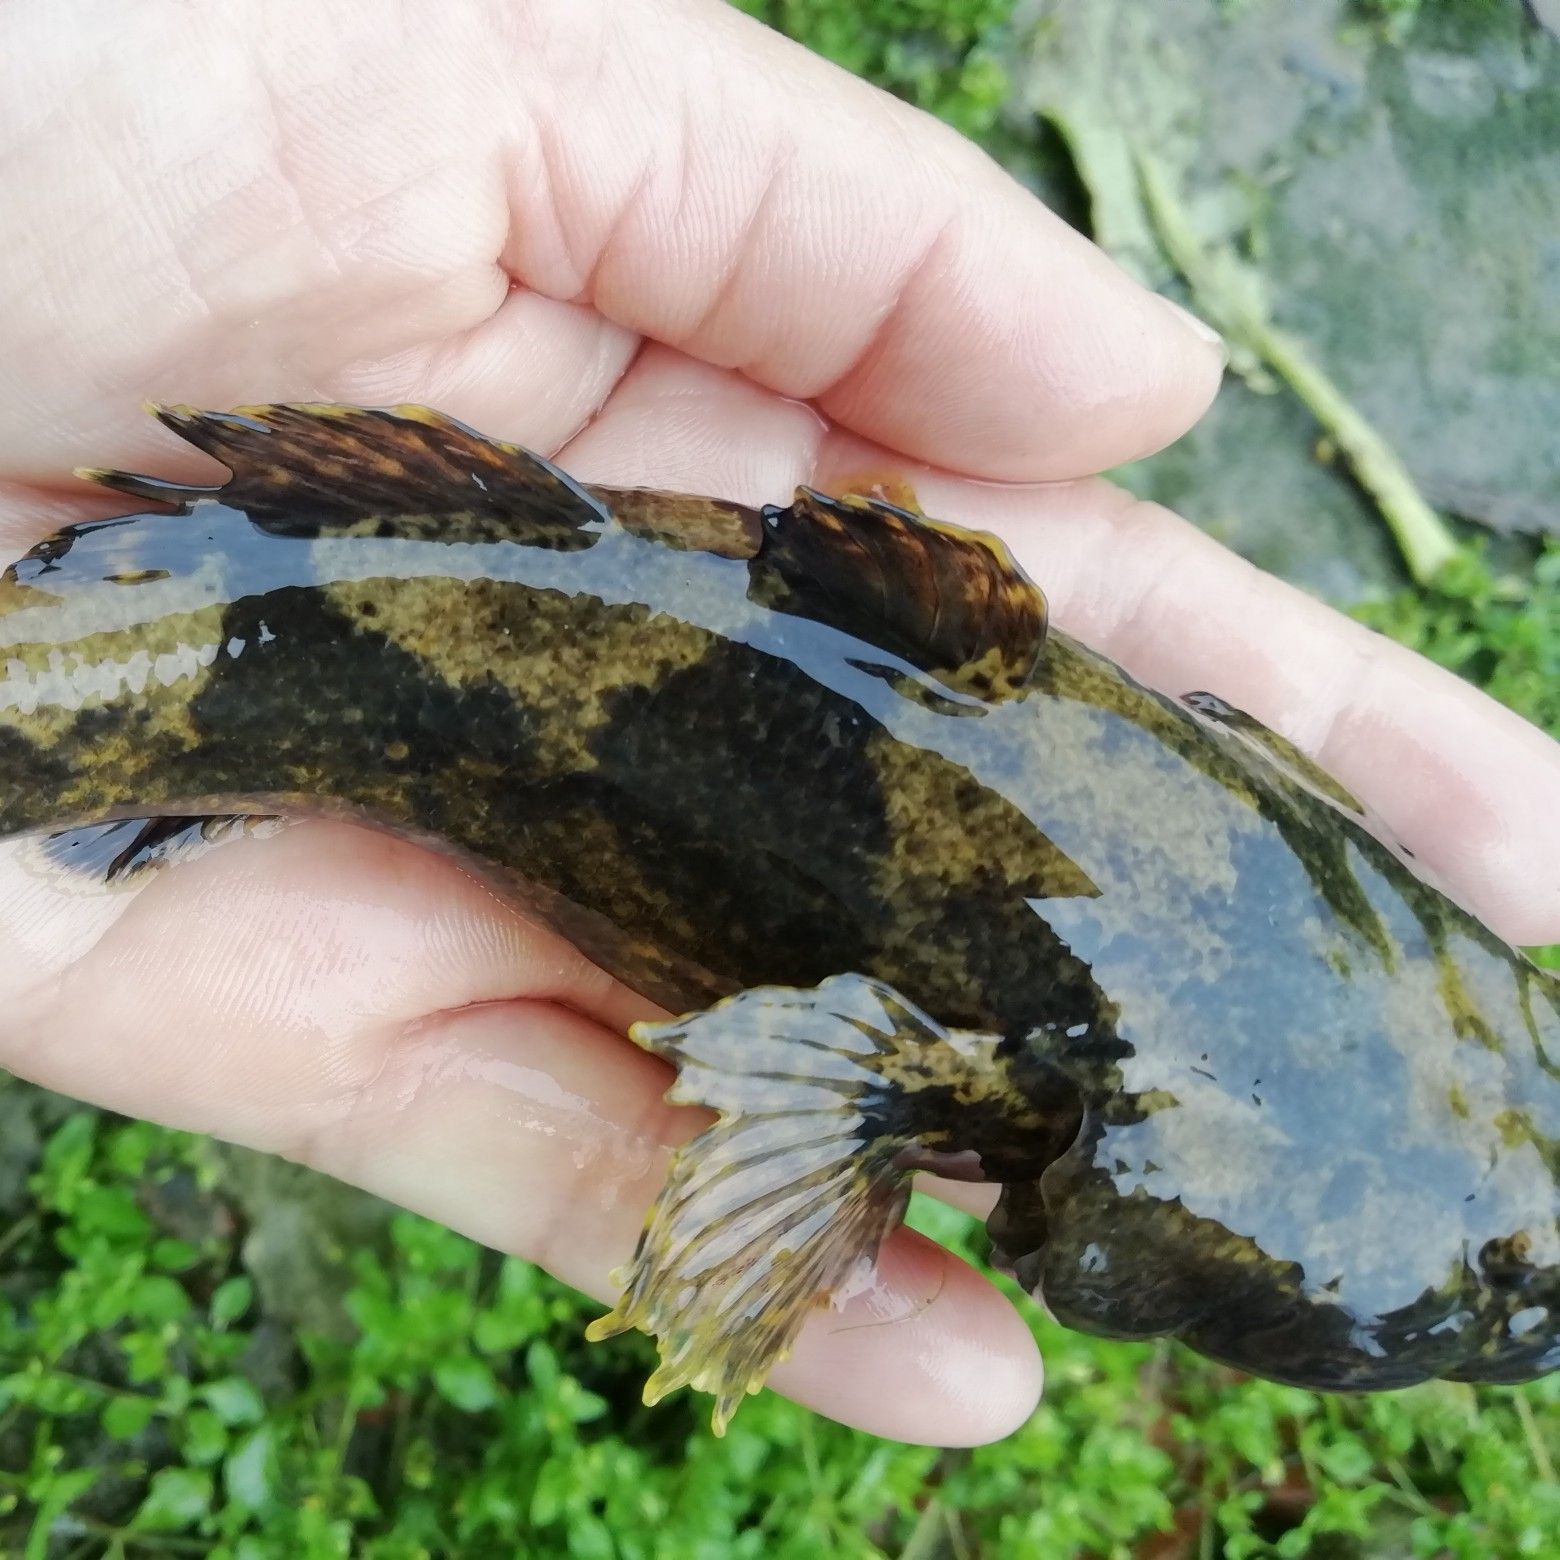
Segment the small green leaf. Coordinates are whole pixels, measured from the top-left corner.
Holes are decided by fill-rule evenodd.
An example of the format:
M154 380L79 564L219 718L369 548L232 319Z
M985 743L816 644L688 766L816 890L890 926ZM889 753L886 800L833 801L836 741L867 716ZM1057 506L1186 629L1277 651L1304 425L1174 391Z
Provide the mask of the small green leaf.
M75 1196L91 1165L98 1120L95 1112L83 1111L66 1120L51 1137L44 1151L41 1168L33 1184L45 1204L68 1214L75 1202Z
M196 1466L205 1466L215 1463L226 1452L229 1442L229 1435L223 1423L216 1414L205 1408L194 1408L183 1419L180 1443L185 1461Z
M443 1397L455 1406L467 1412L478 1412L493 1407L499 1396L498 1383L488 1366L472 1355L458 1355L436 1364L433 1373L435 1386Z
M119 1341L125 1356L127 1369L131 1380L139 1384L152 1382L169 1371L168 1339L158 1332L138 1331L122 1335Z
M559 1519L574 1483L568 1459L552 1458L543 1464L535 1480L530 1503L530 1517L533 1524L540 1527L551 1525Z
M165 1237L154 1242L151 1252L151 1265L164 1273L183 1273L195 1266L200 1261L200 1253L197 1247L185 1240Z
M115 1439L123 1440L132 1438L145 1428L158 1411L158 1402L149 1396L124 1395L113 1398L102 1412L101 1423L106 1433Z
M565 1410L569 1419L575 1423L586 1423L599 1418L607 1412L608 1404L601 1396L582 1387L572 1378L568 1378L566 1385L568 1390L561 1394Z
M416 1437L406 1450L402 1465L402 1475L407 1485L414 1490L428 1489L433 1483L440 1464L435 1448L425 1437Z
M1368 1447L1358 1439L1347 1437L1317 1450L1317 1459L1329 1477L1344 1484L1353 1484L1369 1478L1375 1461Z
M276 1478L276 1457L271 1427L263 1426L248 1435L240 1442L224 1464L223 1477L224 1488L229 1500L252 1511L262 1510L273 1503Z
M212 1325L219 1330L225 1329L245 1315L253 1302L253 1283L247 1276L240 1275L228 1279L219 1286L212 1296L209 1309Z
M138 1320L153 1324L173 1322L185 1316L191 1308L189 1298L182 1286L174 1279L162 1274L147 1274L137 1281L131 1294L131 1312Z
M579 1513L570 1523L568 1535L568 1554L575 1560L613 1560L616 1552L610 1531L600 1519L591 1513Z
M153 1476L149 1490L134 1519L136 1529L156 1531L184 1531L197 1523L209 1512L213 1491L212 1477L203 1470L173 1467L161 1469Z
M201 1385L196 1395L208 1404L226 1426L248 1425L256 1423L264 1416L264 1404L258 1392L248 1380L242 1377L234 1376Z
M529 1346L526 1352L526 1370L532 1385L542 1394L549 1394L556 1386L561 1374L556 1352L545 1342L539 1339Z

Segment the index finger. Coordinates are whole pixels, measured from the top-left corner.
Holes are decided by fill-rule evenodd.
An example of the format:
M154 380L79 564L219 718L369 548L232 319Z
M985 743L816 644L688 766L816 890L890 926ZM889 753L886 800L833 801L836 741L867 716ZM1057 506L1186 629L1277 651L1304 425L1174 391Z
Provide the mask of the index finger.
M609 318L720 366L738 368L771 390L815 402L833 420L905 453L972 475L995 479L1045 479L1089 474L1164 446L1197 420L1215 393L1224 357L1218 336L1131 279L961 135L713 0L687 0L671 8L615 5L608 23L588 4L541 41L552 46L523 119L529 136L513 171L514 209L505 263L521 283L561 296L586 296Z

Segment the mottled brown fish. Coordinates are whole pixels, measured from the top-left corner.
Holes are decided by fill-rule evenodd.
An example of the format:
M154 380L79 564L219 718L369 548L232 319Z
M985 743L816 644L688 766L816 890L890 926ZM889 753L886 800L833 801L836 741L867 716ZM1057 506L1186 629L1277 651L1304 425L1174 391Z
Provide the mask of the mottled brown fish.
M672 1098L714 1107L720 1120L679 1153L602 1335L636 1326L657 1336L662 1357L649 1396L688 1382L716 1394L719 1425L785 1352L809 1307L842 1284L900 1218L911 1172L932 1165L1002 1183L991 1227L1001 1260L1067 1324L1119 1338L1169 1334L1240 1368L1318 1389L1391 1388L1433 1377L1512 1383L1560 1365L1560 985L1429 885L1344 790L1284 741L1208 694L1168 699L1045 624L1044 600L995 541L878 501L800 490L787 508L581 486L546 461L424 410L274 405L225 414L161 409L162 422L231 469L227 483L201 488L109 471L91 476L163 511L70 528L42 543L0 576L0 834L37 833L48 870L130 877L245 817L330 811L445 845L637 991L688 1017L634 1034L680 1069Z

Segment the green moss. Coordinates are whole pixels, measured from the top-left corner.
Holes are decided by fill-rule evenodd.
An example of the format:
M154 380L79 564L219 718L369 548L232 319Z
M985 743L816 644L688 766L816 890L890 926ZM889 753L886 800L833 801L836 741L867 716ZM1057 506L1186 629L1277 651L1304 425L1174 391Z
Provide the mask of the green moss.
M245 1274L215 1151L201 1139L80 1112L53 1133L32 1172L33 1210L5 1231L8 1300L0 1311L0 1553L25 1557L133 1554L259 1557L573 1556L604 1560L962 1554L1135 1556L1152 1534L1179 1531L1191 1555L1540 1555L1560 1521L1560 1377L1525 1389L1480 1392L1447 1384L1366 1399L1327 1398L1238 1377L1172 1347L1099 1343L1030 1316L1049 1365L1047 1402L1016 1436L969 1454L896 1446L839 1428L767 1394L746 1407L722 1442L685 1397L648 1411L637 1402L649 1347L587 1348L579 1330L596 1308L540 1273L409 1215L390 1219L382 1248L357 1254L343 1303L351 1324L339 1337L297 1336L267 1313ZM977 1259L985 1239L970 1218L918 1201L914 1223Z
M35 1209L1 1234L11 1295L0 1313L0 1554L101 1554L120 1544L140 1553L262 1557L472 1555L670 1556L873 1555L907 1537L935 1451L881 1446L769 1398L752 1404L724 1442L714 1441L694 1403L643 1409L637 1393L651 1361L648 1346L585 1347L580 1328L598 1309L522 1262L499 1258L431 1223L405 1215L389 1221L383 1249L358 1253L343 1303L351 1324L342 1337L296 1336L265 1313L243 1269L233 1220L223 1217L218 1156L202 1139L80 1112L54 1132L30 1180ZM167 1229L205 1224L194 1240Z
M1000 40L1017 0L733 0L736 5L849 70L874 81L974 136L992 128L1007 92L1007 78L997 58Z
M1531 568L1501 569L1490 564L1487 547L1466 546L1425 591L1406 591L1385 601L1366 604L1356 611L1361 619L1482 687L1552 735L1560 738L1560 542L1550 541Z

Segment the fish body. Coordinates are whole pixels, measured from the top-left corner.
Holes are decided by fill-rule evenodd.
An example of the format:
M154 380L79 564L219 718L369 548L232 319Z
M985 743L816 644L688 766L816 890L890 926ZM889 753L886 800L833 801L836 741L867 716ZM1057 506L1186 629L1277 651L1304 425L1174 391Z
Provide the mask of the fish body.
M1210 695L1169 699L1044 622L1043 601L989 543L891 506L804 492L785 510L578 485L544 462L426 413L282 408L166 419L233 469L227 484L200 490L107 473L111 486L180 506L63 531L0 576L0 832L79 840L115 822L148 849L211 816L330 813L446 847L625 983L685 1019L640 1037L683 1067L682 1095L720 1108L723 1121L681 1156L694 1209L764 1161L751 1203L800 1187L798 1214L755 1220L730 1259L731 1213L653 1214L616 1326L641 1325L662 1339L663 1387L688 1380L721 1393L723 1417L786 1346L803 1309L897 1220L906 1165L968 1163L1005 1188L991 1227L1004 1262L1066 1323L1119 1338L1171 1334L1242 1369L1320 1389L1395 1387L1431 1377L1515 1382L1560 1365L1560 984L1439 892L1343 789L1282 740ZM787 1275L804 1215L843 1233L805 1281ZM666 1297L692 1275L727 1298L691 1317Z

